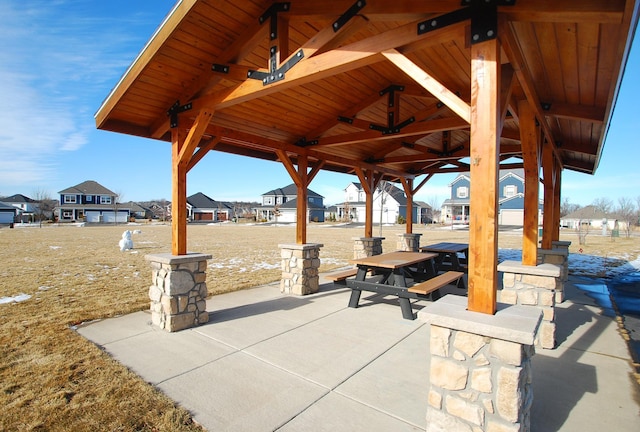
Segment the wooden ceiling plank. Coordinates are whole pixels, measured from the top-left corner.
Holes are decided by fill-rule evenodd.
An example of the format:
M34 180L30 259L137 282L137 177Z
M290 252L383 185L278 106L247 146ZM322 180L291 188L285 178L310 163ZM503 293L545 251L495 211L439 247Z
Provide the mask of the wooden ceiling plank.
M470 106L438 81L406 57L396 50L388 50L383 52L383 55L416 82L430 92L464 120L468 123L470 122Z
M599 123L600 124L604 122L605 118L605 109L602 107L580 105L565 103L552 102L549 109L544 111L545 115L575 120L579 120L587 122Z

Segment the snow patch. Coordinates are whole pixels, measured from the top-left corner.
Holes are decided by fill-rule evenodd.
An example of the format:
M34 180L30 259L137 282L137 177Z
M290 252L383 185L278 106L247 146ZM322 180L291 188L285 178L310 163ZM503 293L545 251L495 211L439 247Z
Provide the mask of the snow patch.
M0 304L18 303L21 302L25 301L31 298L32 296L27 294L21 293L17 295L12 297L1 297L0 300Z

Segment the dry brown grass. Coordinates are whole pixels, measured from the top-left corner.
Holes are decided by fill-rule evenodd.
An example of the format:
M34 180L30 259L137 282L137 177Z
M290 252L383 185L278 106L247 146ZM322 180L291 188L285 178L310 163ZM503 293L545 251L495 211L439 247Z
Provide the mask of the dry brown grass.
M147 309L151 270L149 264L144 258L145 254L168 252L171 242L170 226L142 225L134 226L57 227L0 229L0 297L28 294L33 297L24 302L0 305L0 430L199 430L187 412L70 329L73 324ZM295 242L295 227L224 225L215 226L188 226L188 250L213 254L208 271L208 289L213 294L245 288L278 280L280 276L280 252L277 244ZM363 236L362 228L334 228L322 224L309 226L308 241L321 243L322 271L345 266L353 253L353 237ZM595 235L587 238L587 245L582 246L584 254L636 257L640 248L638 238L612 240ZM467 241L468 232L454 230L417 227L414 231L423 233L421 244L441 241ZM140 229L143 233L133 236L134 252L120 252L117 244L124 229ZM396 250L396 234L404 232L404 227L383 227L384 251ZM520 249L521 239L519 233L500 233L500 248ZM579 248L575 234L567 233L565 238L573 241L572 253ZM380 234L376 226L374 235Z

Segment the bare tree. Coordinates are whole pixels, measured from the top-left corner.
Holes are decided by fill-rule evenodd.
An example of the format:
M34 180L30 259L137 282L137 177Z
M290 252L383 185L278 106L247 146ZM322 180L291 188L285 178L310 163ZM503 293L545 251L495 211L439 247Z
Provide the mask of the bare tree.
M36 209L36 215L39 222L39 226L42 227L42 221L52 216L56 203L51 197L48 191L41 189L37 189L33 194L33 199L38 202Z
M627 238L631 236L631 232L634 221L634 218L637 222L636 210L637 211L636 207L632 200L623 196L618 199L618 205L615 212L619 220L625 222L625 227L624 225L625 233Z
M438 197L434 195L429 198L428 203L431 208L430 212L431 212L430 218L431 216L432 221L438 219L439 221L439 217L441 213L441 203Z
M560 206L560 216L562 217L574 212L580 209L581 207L580 205L576 204L570 202L568 197L565 197L562 201L561 205Z
M596 210L598 210L606 214L611 212L613 208L614 204L612 200L606 197L601 197L596 199L592 202L592 204Z
M115 222L116 227L118 223L118 212L119 204L122 202L124 195L121 191L115 191L114 194L112 202L113 208L114 210Z

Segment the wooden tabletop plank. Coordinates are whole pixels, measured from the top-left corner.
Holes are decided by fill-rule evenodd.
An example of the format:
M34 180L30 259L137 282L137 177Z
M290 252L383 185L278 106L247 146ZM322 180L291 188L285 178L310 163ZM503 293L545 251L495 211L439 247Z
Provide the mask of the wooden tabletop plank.
M358 265L364 265L372 267L394 269L404 267L435 258L437 254L433 253L413 252L396 251L396 252L387 253L363 258L350 260L350 263Z
M469 246L468 244L462 243L441 242L436 244L428 245L420 247L420 251L435 252L454 253L461 252L468 250Z

